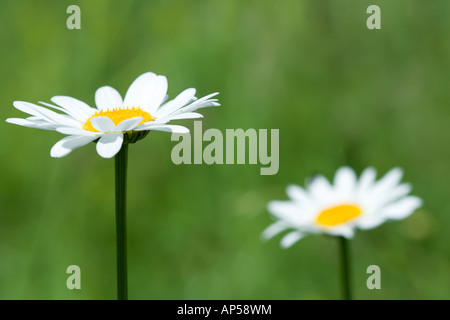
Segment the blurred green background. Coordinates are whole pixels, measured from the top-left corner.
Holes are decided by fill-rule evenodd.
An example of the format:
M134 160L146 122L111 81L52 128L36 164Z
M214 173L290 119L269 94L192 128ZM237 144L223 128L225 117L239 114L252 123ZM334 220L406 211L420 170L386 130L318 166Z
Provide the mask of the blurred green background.
M279 247L280 236L264 243L259 235L273 221L266 209L267 201L286 198L285 187L292 182L302 185L309 174L319 172L330 178L341 164L354 167L358 174L368 165L377 167L380 176L396 165L405 168L404 181L413 183L413 194L424 198L424 206L406 220L385 223L374 230L358 231L351 245L354 297L360 299L450 299L450 206L447 183L450 179L449 148L450 1L445 0L421 1L305 0L121 1L117 0L73 1L2 0L0 6L0 119L26 116L11 105L16 100L49 102L52 95L70 95L93 105L95 89L110 84L124 94L135 77L149 70L168 77L171 98L187 87L196 87L199 97L219 90L222 107L203 109L203 128L280 129L280 171L274 176L260 176L259 165L173 165L170 155L174 144L166 132L154 132L130 148L128 214L129 299L340 299L338 246L336 239L323 236L308 236L286 251ZM3 121L0 128L0 299L115 299L114 159L101 159L92 143L59 160L50 157L51 146L63 136L58 133L14 126ZM366 289L366 268L373 263L381 267L381 290ZM66 268L73 264L81 266L81 290L66 289ZM382 30L368 30L366 8L372 4L380 5ZM68 30L66 8L73 3L81 7L81 30ZM193 121L177 121L193 129Z

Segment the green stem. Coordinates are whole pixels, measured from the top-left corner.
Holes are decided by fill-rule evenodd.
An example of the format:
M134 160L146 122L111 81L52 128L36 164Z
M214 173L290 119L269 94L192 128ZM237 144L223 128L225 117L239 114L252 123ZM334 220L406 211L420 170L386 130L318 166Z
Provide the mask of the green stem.
M350 273L349 253L348 250L348 240L344 237L341 236L340 238L339 236L341 259L342 284L343 292L343 299L346 300L351 300L352 298L351 294Z
M116 205L116 237L117 259L117 278L118 300L128 300L127 277L127 265L126 230L126 197L127 175L127 167L128 143L124 142L120 150L115 157L115 171Z

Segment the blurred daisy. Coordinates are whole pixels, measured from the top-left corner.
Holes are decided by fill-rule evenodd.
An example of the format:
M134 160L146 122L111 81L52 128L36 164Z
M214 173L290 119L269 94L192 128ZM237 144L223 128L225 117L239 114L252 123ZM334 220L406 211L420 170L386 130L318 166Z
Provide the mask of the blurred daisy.
M105 158L111 158L120 150L123 142L134 142L143 136L151 130L157 130L178 133L185 133L190 132L186 127L166 124L172 120L202 118L202 115L193 111L201 108L220 105L216 99L210 99L219 93L210 94L198 100L195 96L196 90L192 88L186 89L172 100L166 102L168 85L166 77L149 72L139 76L130 86L124 98L113 87L103 86L96 91L95 98L96 109L87 104L74 98L66 96L55 96L50 100L56 105L40 102L44 106L60 111L56 112L32 103L20 101L14 101L14 107L32 116L25 118L8 118L7 122L27 127L56 131L68 135L56 143L51 150L51 157L63 157L75 149L97 140L96 148L99 155Z
M358 180L354 171L347 167L341 167L336 173L332 184L324 177L320 175L314 177L305 190L297 185L287 186L287 193L290 199L286 201L271 201L268 205L268 210L277 220L262 233L263 238L268 239L287 229L295 229L284 236L281 241L281 246L287 248L309 233L320 233L348 238L353 238L355 228L364 229L370 229L378 226L389 219L402 219L407 217L422 205L422 200L415 196L408 195L412 188L410 184L400 183L403 173L400 168L394 168L378 181L376 181L376 172L374 168L365 169Z

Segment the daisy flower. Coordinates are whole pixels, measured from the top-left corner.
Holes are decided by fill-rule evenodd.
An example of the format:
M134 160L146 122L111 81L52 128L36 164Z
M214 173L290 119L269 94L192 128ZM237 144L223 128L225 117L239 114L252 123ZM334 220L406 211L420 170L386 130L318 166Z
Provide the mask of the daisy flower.
M366 168L358 180L354 171L348 167L340 167L336 173L332 184L324 177L320 175L314 177L305 189L295 185L287 186L287 194L291 200L283 201L271 201L268 205L268 211L278 220L263 231L262 237L268 239L288 229L295 229L284 236L281 241L281 246L285 248L289 247L306 235L311 233L316 234L320 233L348 238L353 238L355 228L364 229L370 229L378 226L389 219L399 220L407 217L423 204L419 197L408 195L412 188L410 184L400 182L404 172L399 168L394 168L377 182L375 168Z
M166 124L172 120L202 118L202 115L193 111L201 108L213 106L220 106L216 99L210 99L219 93L213 93L199 99L195 97L196 90L192 88L186 89L172 100L168 101L167 91L168 85L166 77L149 72L139 76L130 86L124 98L113 88L109 86L104 86L98 89L95 94L96 109L83 102L69 96L55 96L50 100L56 105L40 102L44 106L22 101L15 101L13 105L17 109L30 115L28 118L8 118L7 122L27 127L56 131L68 135L56 143L51 150L51 157L61 157L65 156L75 149L83 146L93 141L97 142L96 148L99 155L105 158L111 158L117 154L123 143L135 142L143 137L151 130L166 131L176 133L186 133L190 131L184 126ZM59 111L55 112L49 108Z

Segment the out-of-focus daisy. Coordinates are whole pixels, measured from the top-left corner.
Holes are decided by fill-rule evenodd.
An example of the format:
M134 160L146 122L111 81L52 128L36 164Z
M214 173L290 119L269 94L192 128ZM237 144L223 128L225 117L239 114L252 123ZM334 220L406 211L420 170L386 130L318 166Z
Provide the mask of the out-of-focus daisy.
M295 229L284 236L281 241L281 246L287 248L309 233L320 233L348 238L353 238L355 228L364 229L370 229L378 226L389 219L402 219L407 217L423 204L419 197L408 195L412 189L410 184L400 182L404 172L399 168L395 168L389 171L384 177L376 181L376 170L370 167L364 170L358 180L355 173L350 167L340 167L336 173L332 184L324 177L320 175L315 176L305 189L295 185L287 186L287 193L290 199L286 201L271 201L268 205L268 211L278 220L265 230L262 235L265 239L271 238L277 234L288 229Z
M201 108L220 105L216 99L210 99L219 93L213 93L199 99L195 97L196 90L192 88L186 89L172 100L165 102L168 98L166 94L168 85L166 77L149 72L139 76L130 86L124 98L113 88L109 86L103 86L96 91L95 98L96 109L87 104L74 98L66 96L55 96L50 100L56 105L40 102L44 106L60 111L56 112L32 103L21 101L14 101L14 107L32 116L25 118L8 118L7 122L27 127L49 130L55 130L68 136L57 142L51 150L51 157L63 157L75 149L97 140L97 153L104 158L111 158L120 150L123 142L133 142L142 137L151 130L156 130L180 133L190 132L186 127L166 124L172 120L201 118L202 115L193 111Z

